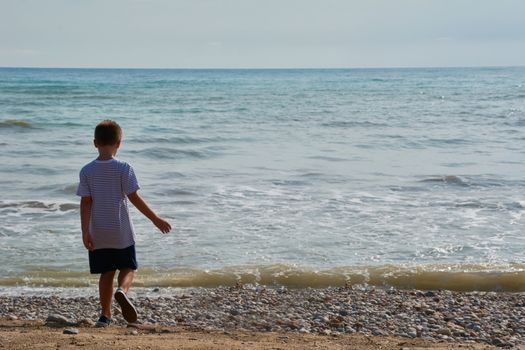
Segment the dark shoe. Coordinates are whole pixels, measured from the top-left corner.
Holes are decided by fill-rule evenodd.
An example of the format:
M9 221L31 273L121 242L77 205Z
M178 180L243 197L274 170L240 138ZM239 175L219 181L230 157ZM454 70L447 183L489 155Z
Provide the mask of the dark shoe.
M97 321L95 325L97 327L107 327L111 325L112 320L103 315L101 315Z
M122 314L124 318L128 323L132 323L137 321L138 315L137 317L137 312L135 308L124 292L121 288L118 288L115 293L114 296L116 301L117 301L121 308Z

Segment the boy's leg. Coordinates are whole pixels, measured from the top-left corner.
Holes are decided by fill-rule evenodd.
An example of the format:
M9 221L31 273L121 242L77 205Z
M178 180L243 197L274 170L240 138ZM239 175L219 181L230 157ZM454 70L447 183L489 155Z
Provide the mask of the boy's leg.
M120 270L118 277L118 283L119 287L115 293L115 299L119 304L121 308L122 314L125 320L129 323L133 323L137 321L138 316L137 311L131 302L126 295L132 283L135 272L134 270L129 268L125 268Z
M115 271L110 271L101 274L99 281L99 292L100 302L102 309L102 315L106 316L107 318L111 318L111 305L113 294L113 282Z
M122 289L125 293L127 293L132 283L134 277L135 271L135 270L127 268L126 269L122 269L119 271L118 278L118 287Z

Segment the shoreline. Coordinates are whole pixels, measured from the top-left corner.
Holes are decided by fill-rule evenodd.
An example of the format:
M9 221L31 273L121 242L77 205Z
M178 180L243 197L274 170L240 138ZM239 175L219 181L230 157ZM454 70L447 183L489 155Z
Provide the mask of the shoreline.
M224 286L234 286L240 283L246 285L283 286L291 289L345 287L351 285L357 288L387 288L429 290L442 289L465 292L485 291L506 292L525 292L525 264L519 263L484 264L478 263L435 263L393 264L389 263L374 265L337 266L324 268L317 268L310 266L297 266L277 263L273 264L224 266L211 269L183 267L160 269L141 267L133 283L133 287L148 288L218 288ZM75 270L41 267L43 268L6 274L0 277L0 295L3 287L25 286L29 289L33 286L45 286L51 288L84 288L98 285L98 276L91 274L84 270Z
M162 289L155 288L147 293L129 294L139 311L139 321L159 327L170 327L174 329L188 329L206 332L233 334L252 332L266 336L285 333L294 337L311 336L323 338L362 336L380 339L391 337L408 341L415 340L428 343L442 342L446 344L481 344L502 347L525 346L525 303L522 293L486 292L455 292L444 290L429 291L384 289L325 288L321 289L295 289L240 286L235 287L180 289L167 293ZM42 325L50 315L60 315L69 321L63 325L79 325L92 324L98 316L98 298L94 288L92 296L23 295L5 295L0 292L0 317L4 323L31 322ZM114 306L114 317L116 329L127 326Z

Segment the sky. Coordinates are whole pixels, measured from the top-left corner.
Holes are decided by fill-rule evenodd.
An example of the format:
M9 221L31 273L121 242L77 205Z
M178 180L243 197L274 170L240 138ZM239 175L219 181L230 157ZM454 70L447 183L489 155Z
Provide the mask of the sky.
M341 68L364 67L516 66L525 65L525 0L260 0L0 0L0 67L208 68Z

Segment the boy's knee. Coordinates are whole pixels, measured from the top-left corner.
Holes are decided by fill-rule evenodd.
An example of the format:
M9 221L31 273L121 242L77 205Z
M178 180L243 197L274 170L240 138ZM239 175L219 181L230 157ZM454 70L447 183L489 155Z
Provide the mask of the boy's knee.
M108 271L100 274L100 278L102 279L109 278L113 278L115 274L116 270L112 270L114 271Z

